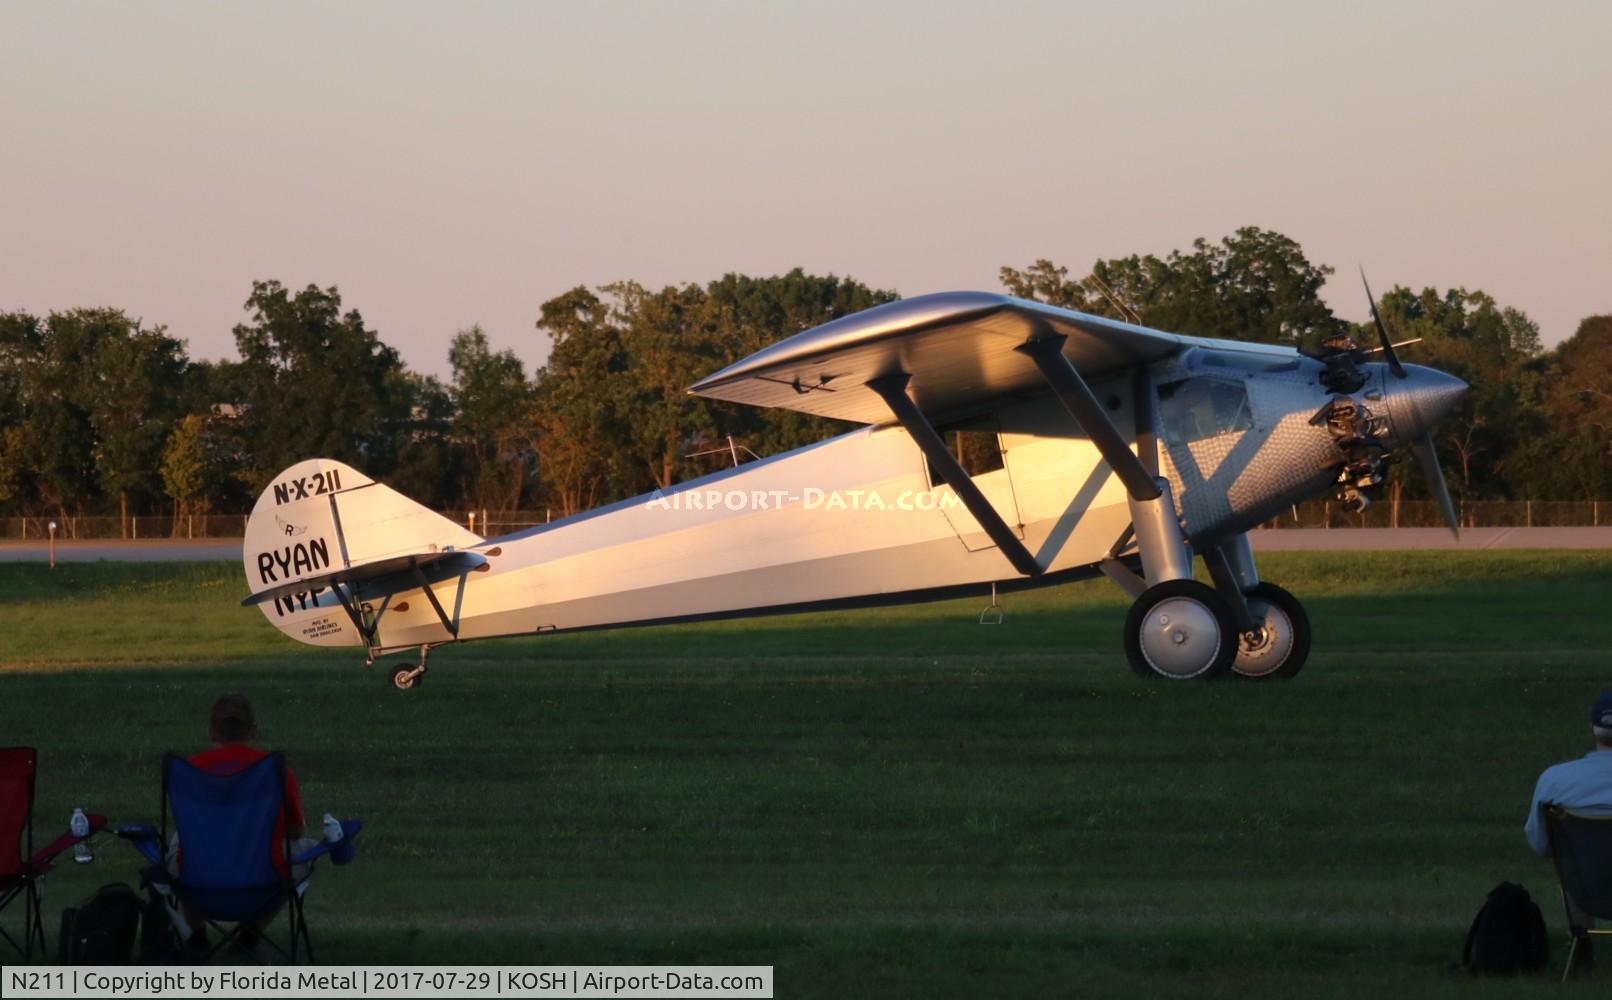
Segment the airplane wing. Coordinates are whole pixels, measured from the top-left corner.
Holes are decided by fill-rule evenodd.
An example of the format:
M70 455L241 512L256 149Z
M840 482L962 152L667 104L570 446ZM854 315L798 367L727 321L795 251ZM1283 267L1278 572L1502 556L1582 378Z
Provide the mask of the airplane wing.
M1061 350L1087 379L1154 361L1203 341L993 293L947 292L897 301L848 316L789 337L703 379L690 388L691 394L763 407L778 407L861 423L883 423L891 418L889 406L865 383L899 371L911 375L910 392L922 413L941 413L982 400L1046 385L1033 360L1014 349L1049 332L1067 337Z

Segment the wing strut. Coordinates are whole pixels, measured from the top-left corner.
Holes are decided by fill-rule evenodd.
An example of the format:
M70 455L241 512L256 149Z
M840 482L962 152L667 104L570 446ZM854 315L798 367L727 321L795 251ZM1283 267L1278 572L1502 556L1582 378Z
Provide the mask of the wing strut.
M1184 538L1168 482L1148 469L1157 462L1151 383L1144 370L1137 375L1135 408L1139 447L1151 453L1146 464L1129 447L1075 367L1061 351L1066 338L1044 327L1041 335L1017 348L1035 362L1050 387L1126 488L1131 517L1146 581L1149 586L1165 581L1192 578L1191 552Z
M1131 498L1138 500L1153 500L1162 495L1157 479L1130 448L1108 417L1084 380L1062 352L1065 336L1051 335L1033 340L1018 348L1034 361L1066 409L1092 441L1112 470L1125 486ZM1151 439L1152 428L1150 419L1147 433Z
M344 583L336 582L331 587L341 605L365 641L366 647L374 646L374 627L366 625L360 612L355 605L357 598L356 590L357 582L352 583L355 588L354 598L350 600L344 589Z
M1151 374L1144 365L1137 369L1133 378L1133 409L1135 429L1135 440L1139 459L1150 477L1158 478L1159 472L1156 401Z
M1032 577L1042 575L1043 569L953 457L942 438L906 392L910 374L899 373L874 379L865 384L883 399L893 414L918 445L932 468L940 474L987 534L1020 574Z
M425 576L419 565L411 562L411 570L413 575L445 629L457 640L458 626L446 613Z
M349 598L342 583L336 582L331 587L342 607L356 628L365 640L367 646L373 646L375 639L375 625L366 625L358 605L358 596L356 592ZM418 562L410 558L409 569L446 630L457 640L458 625L448 616L425 576ZM356 581L351 585L356 588Z

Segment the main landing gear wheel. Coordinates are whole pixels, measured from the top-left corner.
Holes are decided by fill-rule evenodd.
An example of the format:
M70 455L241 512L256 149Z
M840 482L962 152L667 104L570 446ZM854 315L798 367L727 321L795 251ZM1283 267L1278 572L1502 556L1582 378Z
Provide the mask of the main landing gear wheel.
M391 677L393 687L400 691L408 691L423 685L424 666L402 665L394 670Z
M1241 637L1232 669L1236 677L1254 680L1284 679L1293 677L1302 669L1311 647L1310 623L1301 604L1290 592L1273 584L1262 582L1245 595L1251 615L1261 627L1258 638Z
M1239 638L1230 607L1212 588L1192 580L1173 580L1150 587L1134 602L1127 616L1124 639L1126 653L1133 670L1143 676L1178 680L1210 678L1226 675L1238 651Z

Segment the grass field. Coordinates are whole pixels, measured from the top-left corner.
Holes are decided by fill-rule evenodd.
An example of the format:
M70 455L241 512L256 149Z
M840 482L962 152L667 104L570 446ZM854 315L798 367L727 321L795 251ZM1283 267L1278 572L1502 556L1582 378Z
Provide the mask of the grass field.
M234 565L0 565L0 742L41 748L40 823L56 826L80 803L122 822L156 818L158 754L203 746L206 707L216 692L241 689L256 702L266 744L288 750L308 808L366 819L358 863L319 872L308 906L320 960L339 963L774 964L778 996L913 995L1507 996L1558 993L1552 981L1477 983L1451 971L1471 916L1495 882L1521 880L1541 900L1559 958L1562 922L1548 863L1528 853L1520 832L1534 778L1544 765L1586 752L1588 703L1612 682L1612 553L1270 554L1260 569L1307 601L1317 652L1294 683L1157 684L1135 679L1118 649L1124 598L1098 581L1008 597L1005 625L976 625L979 602L485 643L435 651L424 689L400 695L355 652L328 654L296 646L237 603L244 586ZM50 877L46 919L104 882L136 879L134 852L107 842L97 864ZM1567 993L1605 995L1606 969Z

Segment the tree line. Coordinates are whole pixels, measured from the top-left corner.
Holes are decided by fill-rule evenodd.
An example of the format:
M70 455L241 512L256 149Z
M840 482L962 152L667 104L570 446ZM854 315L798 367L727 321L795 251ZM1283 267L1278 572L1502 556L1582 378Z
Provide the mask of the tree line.
M546 363L530 374L512 351L494 351L478 326L460 330L448 342L449 380L413 372L333 287L292 290L276 281L255 281L234 334L238 358L216 362L189 358L185 343L115 307L0 313L0 516L242 513L278 470L314 455L342 460L437 509L550 509L559 517L730 465L734 455L767 455L819 440L844 426L793 412L739 407L686 395L695 380L788 335L899 297L849 278L795 272L768 278L729 274L713 281L652 289L632 281L572 289L540 305L535 329L551 343ZM1383 294L1379 308L1396 339L1422 339L1401 352L1405 359L1450 371L1473 385L1436 439L1460 499L1602 499L1612 497L1612 316L1589 316L1567 342L1543 351L1535 322L1480 290L1395 287ZM1310 262L1296 242L1273 231L1246 228L1215 242L1201 239L1185 250L1096 261L1082 278L1048 259L1000 269L1003 288L1022 297L1185 334L1308 346L1342 333L1374 345L1376 334L1338 319L1318 295L1332 268ZM1420 493L1411 462L1395 488Z

